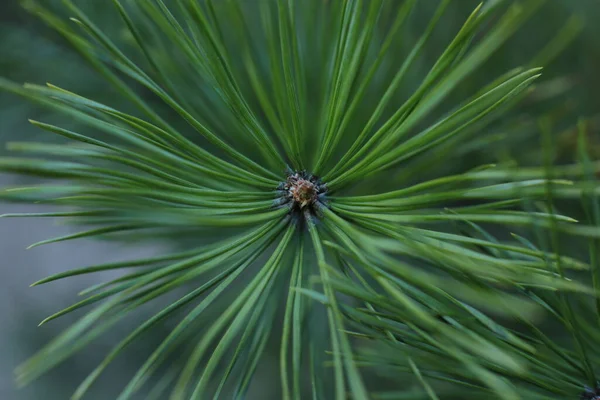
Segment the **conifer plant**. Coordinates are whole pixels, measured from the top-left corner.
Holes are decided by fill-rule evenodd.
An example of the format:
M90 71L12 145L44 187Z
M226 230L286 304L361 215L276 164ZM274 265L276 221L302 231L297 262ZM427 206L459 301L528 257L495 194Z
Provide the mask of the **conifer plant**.
M47 179L30 187L4 188L0 193L2 201L52 204L55 212L3 216L56 217L80 228L79 232L32 245L91 238L148 244L169 243L173 251L153 257L88 266L52 275L33 285L109 270L123 271L118 278L86 289L81 300L42 322L85 308L83 316L17 369L17 381L25 385L84 348L148 302L156 313L125 336L78 387L72 398L81 400L104 370L132 344L166 321L175 321L171 331L150 354L120 393L118 400L137 398L151 388L160 399L244 398L251 385L276 386L282 399L599 399L600 329L599 191L594 179L600 165L586 155L586 121L579 121L578 163L555 166L552 122L531 113L539 147L510 149L501 158L486 140L494 126L511 119L540 79L543 65L528 65L488 77L488 84L470 91L469 81L542 4L542 0L487 1L475 8L432 63L425 66L422 57L452 1L440 0L414 41L402 41L413 12L424 3L414 0L177 0L105 1L115 12L123 36L110 33L83 10L85 2L64 0L59 8L28 0L23 5L57 31L118 94L115 104L103 104L54 85L19 84L0 79L0 87L76 121L82 128L75 131L36 120L34 126L65 139L63 143L9 142L9 149L26 155L0 158L0 170ZM258 383L254 373L272 349L277 351L279 376ZM539 155L537 164L521 165L509 156L510 151ZM487 165L471 165L468 154L489 158Z

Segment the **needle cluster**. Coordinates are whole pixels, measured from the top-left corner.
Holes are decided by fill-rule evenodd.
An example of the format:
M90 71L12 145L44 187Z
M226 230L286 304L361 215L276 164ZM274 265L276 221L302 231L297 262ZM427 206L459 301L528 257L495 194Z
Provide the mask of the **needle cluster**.
M79 275L119 269L119 277L83 290L81 301L44 319L44 323L80 309L89 311L17 370L19 384L29 383L65 360L116 325L149 302L157 312L120 340L78 388L72 399L81 400L117 356L151 330L169 326L169 334L152 350L117 398L131 400L152 381L165 391L157 399L245 398L259 364L271 360L272 346L279 346L280 392L272 398L293 399L445 398L576 399L600 369L600 333L589 324L600 314L599 187L591 178L600 170L600 163L588 159L584 144L585 124L578 126L582 144L576 164L554 166L552 139L533 149L525 167L504 157L517 148L507 137L551 136L552 129L521 109L521 99L542 108L534 94L542 68L513 68L490 74L492 57L541 5L541 0L489 1L473 10L455 36L443 36L445 50L426 52L451 1L382 0L224 1L111 0L129 39L124 44L93 22L94 17L71 0L62 0L71 20L34 0L25 4L59 33L122 95L122 104L105 104L56 86L21 85L0 78L0 88L62 114L69 129L40 120L31 123L67 143L12 143L10 149L27 155L0 158L0 171L50 179L47 184L0 190L0 200L26 204L41 202L63 209L49 213L9 215L62 218L83 230L34 245L96 237L152 244L161 239L174 250L150 258L95 264L55 274L36 282L36 286ZM556 202L582 202L587 216L575 220ZM416 8L436 5L427 24L408 23ZM566 253L570 242L589 245L589 258ZM380 383L363 379L364 370L381 375ZM380 393L385 382L407 392ZM530 123L514 131L512 116ZM540 329L538 322L552 320L556 329ZM472 78L476 70L485 74L485 85ZM555 331L563 331L571 340L557 340ZM586 400L597 400L597 390L586 392Z

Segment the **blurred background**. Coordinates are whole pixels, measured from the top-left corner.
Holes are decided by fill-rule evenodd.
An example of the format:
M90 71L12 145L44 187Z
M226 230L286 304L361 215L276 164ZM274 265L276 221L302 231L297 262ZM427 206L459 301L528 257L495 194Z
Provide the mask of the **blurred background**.
M0 400L68 399L74 389L99 362L116 341L153 309L142 310L136 318L116 328L57 369L26 388L18 389L14 382L14 368L59 333L82 313L74 313L37 328L41 320L77 301L77 293L89 286L105 280L108 276L74 278L32 288L30 284L50 274L84 266L160 253L170 245L146 247L84 240L25 249L31 244L41 240L70 233L75 227L62 226L52 219L4 219L0 223ZM534 94L513 115L504 133L511 133L510 138L502 137L502 147L494 147L495 154L475 150L468 159L459 159L452 169L462 169L472 164L491 162L504 151L525 162L539 159L539 138L527 131L528 116L547 112L553 116L553 128L559 145L556 157L565 163L573 159L577 135L573 128L579 116L589 119L589 139L596 156L600 156L600 95L600 0L548 0L542 9L461 89L470 92L516 66L529 64L533 54L546 64L543 80ZM52 83L72 91L119 108L118 97L102 79L96 75L62 38L21 7L18 0L0 1L0 76L19 82ZM5 93L0 93L0 154L6 155L5 142L29 140L50 141L54 138L27 123L30 118L76 130L74 123ZM159 331L135 343L125 357L120 357L103 376L90 394L89 399L111 399L116 395L165 333ZM427 70L478 2L469 0L455 0L436 29L433 42L418 62ZM123 26L116 21L113 7L105 0L76 1L87 9L95 22L114 37L127 41ZM248 397L260 399L274 398L279 380L273 377L279 371L267 363L260 371ZM438 0L422 1L413 14L402 41L408 47L419 36ZM29 207L0 204L0 213L48 211L44 204ZM0 188L28 185L35 182L0 174ZM559 53L544 52L550 42ZM496 140L492 134L479 139L490 141ZM44 0L50 6L60 1ZM404 89L411 90L409 81Z

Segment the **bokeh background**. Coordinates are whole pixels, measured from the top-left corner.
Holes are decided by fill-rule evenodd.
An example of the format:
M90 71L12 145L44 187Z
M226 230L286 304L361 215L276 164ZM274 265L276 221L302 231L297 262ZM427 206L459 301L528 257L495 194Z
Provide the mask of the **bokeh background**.
M119 326L59 368L26 388L18 389L14 382L14 368L82 314L74 313L38 328L37 324L47 316L77 301L77 293L90 285L106 280L107 275L75 278L33 288L29 284L50 274L77 267L160 253L172 244L166 243L149 247L83 240L49 245L26 250L27 246L40 240L69 233L77 228L61 225L52 219L4 219L0 220L0 400L67 399L77 385L100 361L113 344L145 316L150 315L152 308L141 310L134 320ZM558 158L566 163L573 158L576 133L572 128L580 116L589 119L589 137L593 151L600 155L600 25L600 0L548 0L545 6L460 90L471 91L516 66L529 63L532 57L546 47L559 32L564 32L569 44L558 54L540 54L550 59L537 93L512 114L503 132L512 135L484 151L478 150L448 168L461 169L471 164L488 162L507 153L524 161L535 161L539 156L539 138L527 128L528 116L545 114L556 116L553 127L559 146ZM0 76L19 82L54 83L62 87L119 108L119 99L106 83L91 70L60 37L23 9L17 0L2 0L0 4ZM4 93L0 93L0 155L6 155L5 142L28 140L52 141L56 139L26 123L28 118L54 123L72 129L78 128L72 122ZM135 343L125 357L120 357L94 387L89 399L113 399L169 327L166 323L163 328ZM477 3L470 0L455 0L436 29L433 41L419 61L425 72ZM89 11L94 20L114 37L126 42L127 38L108 0L82 0L77 2ZM278 371L275 359L261 367L248 397L259 399L277 399ZM407 48L415 41L437 4L437 0L426 0L419 3L401 40ZM29 207L0 204L0 213L47 211L47 207L41 204ZM0 188L36 183L0 174ZM408 91L418 79L419 70L414 77L401 89ZM44 0L50 7L60 1ZM481 140L495 140L489 135Z

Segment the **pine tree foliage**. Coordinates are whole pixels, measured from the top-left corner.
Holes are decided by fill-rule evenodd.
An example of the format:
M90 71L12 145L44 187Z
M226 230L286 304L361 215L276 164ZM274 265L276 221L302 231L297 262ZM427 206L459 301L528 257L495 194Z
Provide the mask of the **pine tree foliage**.
M506 121L541 78L541 64L509 70L468 94L461 87L542 6L542 0L488 1L476 8L410 92L399 90L415 77L416 64L452 1L441 0L417 39L407 49L402 46L403 29L420 3L415 0L200 1L192 0L111 1L129 40L117 41L71 0L64 0L61 10L51 10L33 0L23 4L53 28L129 103L126 111L53 85L18 84L0 79L0 87L85 125L85 133L31 120L32 125L65 139L64 144L10 142L9 149L25 155L0 158L1 171L40 177L48 181L33 186L2 189L3 201L53 203L57 212L13 214L4 217L57 217L82 229L77 233L40 242L32 246L91 237L151 243L157 240L179 242L171 254L84 267L56 274L33 284L39 285L83 274L122 269L121 277L85 290L83 299L45 319L42 324L84 307L87 312L17 370L18 381L25 385L64 361L149 302L157 312L123 338L79 387L72 398L81 399L102 373L131 344L168 319L177 321L171 333L157 346L117 398L128 400L155 381L159 399L244 398L268 346L279 345L281 399L458 398L544 399L593 398L600 362L600 266L598 255L600 208L595 180L600 164L587 155L585 121L579 124L578 163L554 166L555 143L550 119L533 115L534 131L541 139L540 164L523 166L510 159L453 172L468 148L490 155L488 128ZM564 46L578 30L572 19L550 45ZM579 221L560 211L564 202L581 204L584 218ZM589 257L571 253L564 244L589 242ZM531 62L546 62L555 55L550 46Z

